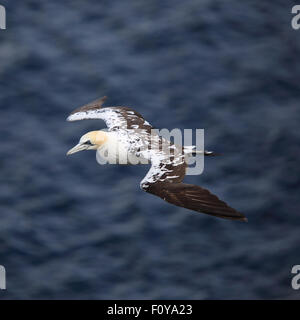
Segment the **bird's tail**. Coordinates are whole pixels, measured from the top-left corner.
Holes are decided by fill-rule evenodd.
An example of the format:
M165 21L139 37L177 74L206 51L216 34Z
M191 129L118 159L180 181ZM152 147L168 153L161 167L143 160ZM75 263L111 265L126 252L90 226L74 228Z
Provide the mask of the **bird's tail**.
M196 146L184 146L184 152L186 155L195 156L197 154L204 154L206 156L217 156L221 155L221 154L213 152L214 151L200 150L196 150Z

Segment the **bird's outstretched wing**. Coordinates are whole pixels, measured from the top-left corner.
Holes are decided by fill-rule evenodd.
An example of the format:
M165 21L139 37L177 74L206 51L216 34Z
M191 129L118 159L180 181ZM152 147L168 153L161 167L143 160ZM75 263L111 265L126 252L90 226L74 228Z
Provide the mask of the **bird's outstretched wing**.
M145 130L149 133L153 128L139 113L132 109L128 107L107 107L103 108L102 106L107 97L102 98L94 101L75 110L71 113L67 119L69 121L75 121L87 119L101 119L105 122L107 126L109 131L117 129L136 129Z
M229 206L207 190L199 186L196 185L181 183L185 175L186 167L187 166L185 161L183 162L175 157L171 163L166 164L163 162L157 162L154 160L150 169L141 183L141 188L145 191L153 194L174 205L222 218L236 220L247 221L247 218L241 213Z

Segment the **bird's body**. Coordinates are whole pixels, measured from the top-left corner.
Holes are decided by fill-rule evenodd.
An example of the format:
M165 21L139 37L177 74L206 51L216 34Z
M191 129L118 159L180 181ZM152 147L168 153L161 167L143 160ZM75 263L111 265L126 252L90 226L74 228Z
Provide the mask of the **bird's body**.
M110 132L108 131L104 133L107 135L107 139L105 143L100 146L96 151L96 159L99 164L103 164L106 162L110 164L114 164L135 165L148 160L139 155L138 156L136 151L138 148L137 143L132 143L133 139L133 134L127 133L129 134L122 134L118 131L114 131Z
M151 163L151 168L141 182L140 187L145 191L160 197L164 200L175 205L187 208L198 212L202 212L223 218L246 221L247 219L240 213L226 204L208 191L199 186L182 183L187 167L187 157L194 152L212 156L212 152L195 150L195 146L189 146L181 147L159 136L152 127L140 114L128 107L102 107L105 97L73 111L67 120L72 121L87 119L103 119L108 127L108 131L93 131L82 136L78 144L67 153L70 154L83 150L96 150L96 157L98 162L102 164L106 163L115 164L136 164Z

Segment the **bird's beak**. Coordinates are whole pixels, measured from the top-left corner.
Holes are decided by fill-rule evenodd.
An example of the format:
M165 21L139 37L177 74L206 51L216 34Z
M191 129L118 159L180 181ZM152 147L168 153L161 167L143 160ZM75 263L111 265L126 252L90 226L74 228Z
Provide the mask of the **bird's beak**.
M71 155L72 154L80 151L85 150L89 147L88 146L83 144L78 144L75 146L67 152L67 155Z

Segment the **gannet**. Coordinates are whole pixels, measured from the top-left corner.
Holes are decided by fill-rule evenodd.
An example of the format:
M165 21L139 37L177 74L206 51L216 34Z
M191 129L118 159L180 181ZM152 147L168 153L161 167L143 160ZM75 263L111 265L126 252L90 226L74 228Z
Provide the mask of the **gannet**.
M140 184L140 188L145 191L161 198L167 202L177 206L215 216L221 218L244 221L248 219L241 213L229 206L223 201L206 189L196 185L183 183L187 167L187 163L186 154L190 154L196 151L193 146L185 147L180 147L153 133L153 127L136 111L128 107L115 106L113 107L102 107L106 97L103 97L75 110L68 116L67 121L75 121L87 119L103 119L107 127L106 131L102 130L88 132L81 137L78 144L67 152L67 155L84 150L96 150L96 158L99 163L103 155L104 149L111 156L108 156L110 163L122 162L128 156L132 157L133 161L142 159L151 161L151 166L147 174L142 180ZM214 152L204 151L204 155L214 155ZM163 147L167 144L167 149Z

